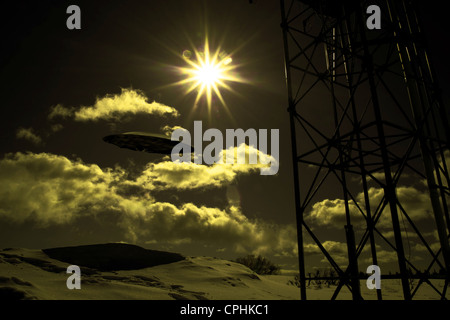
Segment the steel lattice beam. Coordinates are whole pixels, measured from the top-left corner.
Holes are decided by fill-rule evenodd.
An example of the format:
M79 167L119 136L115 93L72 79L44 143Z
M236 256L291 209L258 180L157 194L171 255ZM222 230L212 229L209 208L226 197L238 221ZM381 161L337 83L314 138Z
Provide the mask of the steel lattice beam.
M379 242L395 251L404 299L411 299L423 283L428 283L445 299L445 287L441 292L430 282L429 272L435 264L445 271L448 285L450 266L450 252L449 243L450 223L448 206L449 174L446 160L449 150L450 133L446 110L439 94L438 85L428 57L416 11L411 1L380 0L371 2L347 0L336 1L324 0L307 1L280 0L290 121L299 255L301 298L306 299L306 264L304 235L309 235L324 257L334 269L340 282L332 298L336 298L343 286L348 286L355 300L361 299L359 266L363 249L368 243L372 264L378 264ZM331 180L341 189L345 222L344 231L347 250L347 262L343 268L333 255L307 220L314 204L323 199ZM434 252L406 207L398 197L398 190L406 185L406 180L412 176L426 180L436 229L438 233L441 249ZM424 273L404 254L406 222L429 253L430 264ZM368 30L366 26L366 6L376 4L382 8L383 30ZM356 239L353 223L358 219L365 221L365 232ZM390 219L394 242L386 234L386 226L380 227L381 219ZM384 193L380 201L373 196L374 185ZM409 280L415 277L421 278L416 288L411 288ZM378 299L382 298L381 290L377 290ZM409 270L417 272L414 277Z

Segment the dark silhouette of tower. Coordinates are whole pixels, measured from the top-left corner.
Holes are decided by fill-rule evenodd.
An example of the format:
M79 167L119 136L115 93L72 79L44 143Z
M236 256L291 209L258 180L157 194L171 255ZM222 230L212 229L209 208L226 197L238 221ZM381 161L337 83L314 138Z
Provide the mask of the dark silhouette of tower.
M404 0L357 1L353 0L280 0L291 132L301 291L301 299L306 299L306 270L311 247L315 246L336 272L339 283L332 298L336 298L343 287L347 287L355 300L361 299L361 280L367 278L366 269L369 265L382 265L387 255L396 261L397 274L390 277L401 279L404 299L412 299L420 286L428 284L444 299L449 282L450 266L450 251L449 244L450 222L448 207L449 185L448 167L450 134L447 111L444 107L434 71L430 62L415 2ZM369 29L366 21L372 14L366 10L370 5L377 5L381 11L381 29ZM321 219L324 227L311 228L312 213L318 211L318 204L322 205ZM412 257L411 238L423 253L421 262ZM433 277L445 279L446 284L441 290L430 281ZM346 250L338 250L338 241L331 241L331 236L344 240ZM342 219L337 232L326 221ZM437 233L439 246L431 245L433 232ZM437 268L443 272L432 277L431 271ZM378 299L382 299L382 289L377 291ZM419 210L426 203L428 209Z

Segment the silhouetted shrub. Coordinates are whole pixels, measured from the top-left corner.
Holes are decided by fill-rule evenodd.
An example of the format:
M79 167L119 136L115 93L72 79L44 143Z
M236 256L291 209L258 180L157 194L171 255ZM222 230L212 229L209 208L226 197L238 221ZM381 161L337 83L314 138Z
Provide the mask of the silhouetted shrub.
M294 280L288 280L287 284L290 285L296 286L296 287L300 288L301 286L300 276L298 275L297 274L294 278Z
M332 268L327 269L322 269L324 270L316 269L313 275L310 271L307 275L306 279L306 287L311 288L312 285L316 289L321 289L324 284L328 288L331 286L336 286L339 281L337 278L337 272ZM301 285L300 276L296 275L293 280L289 280L288 283L289 285L293 285L299 288Z
M257 256L251 255L247 255L249 256L237 258L235 262L242 264L246 266L258 274L263 275L270 275L279 274L280 272L280 267L272 263L272 262L265 258L259 255Z

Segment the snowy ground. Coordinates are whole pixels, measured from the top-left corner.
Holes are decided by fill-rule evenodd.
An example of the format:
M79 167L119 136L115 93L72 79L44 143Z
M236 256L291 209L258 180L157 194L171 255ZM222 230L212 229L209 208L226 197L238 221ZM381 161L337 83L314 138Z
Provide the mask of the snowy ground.
M162 300L181 299L200 300L204 299L213 300L292 300L299 299L299 289L287 283L294 278L286 275L266 276L257 275L245 266L225 260L208 257L188 257L181 261L136 270L100 271L88 268L81 268L81 290L69 290L66 285L66 280L70 275L65 272L70 263L49 258L42 250L16 249L5 249L0 251L0 298L10 297L24 299L42 299L46 300L61 299L117 300L128 299ZM388 300L402 299L401 288L398 280L386 280L382 282L383 298ZM308 300L329 300L336 287L331 288L310 286L307 290ZM414 299L440 299L437 294L429 285L423 285ZM366 289L362 280L362 293L365 299L376 299L376 292ZM351 299L350 293L345 287L339 295L339 299ZM436 288L442 289L443 282L435 281Z

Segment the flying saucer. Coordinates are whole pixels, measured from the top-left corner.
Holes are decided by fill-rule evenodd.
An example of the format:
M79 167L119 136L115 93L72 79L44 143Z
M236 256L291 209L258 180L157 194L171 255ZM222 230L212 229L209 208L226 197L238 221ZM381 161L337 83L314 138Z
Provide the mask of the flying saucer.
M174 146L179 144L179 141L173 141L166 136L160 134L140 132L127 132L127 133L111 135L104 137L103 139L105 142L113 144L121 148L129 149L134 151L138 151L151 153L166 154L171 154ZM187 146L188 147L193 153L193 146Z

